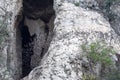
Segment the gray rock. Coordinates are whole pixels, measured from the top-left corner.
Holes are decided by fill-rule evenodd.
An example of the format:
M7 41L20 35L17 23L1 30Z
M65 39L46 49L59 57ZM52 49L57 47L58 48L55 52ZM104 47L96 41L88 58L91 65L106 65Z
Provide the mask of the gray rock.
M28 77L28 80L69 80L82 80L82 67L80 58L82 55L82 51L80 47L83 43L90 43L94 42L98 40L102 41L103 40L110 45L111 45L116 49L114 50L118 51L120 50L119 37L110 26L109 22L105 19L104 19L103 15L100 14L94 11L86 10L82 8L77 7L71 3L66 2L58 0L56 0L54 4L54 7L56 12L56 16L54 24L55 25L54 30L54 35L47 53L46 54L42 60L39 66L32 70ZM98 70L97 68L97 73L99 74Z
M80 46L84 43L88 43L89 44L96 41L104 41L109 45L113 46L113 47L118 53L120 50L120 39L118 33L116 35L115 31L119 29L118 28L114 31L110 25L109 21L108 21L104 18L102 14L98 13L97 11L93 11L90 9L86 9L94 6L98 9L98 3L94 0L54 0L54 6L50 6L54 8L56 16L54 22L54 15L50 16L51 17L53 16L53 18L48 18L51 19L47 21L47 23L41 19L34 20L26 19L25 24L29 26L29 31L31 35L35 34L37 35L34 48L34 53L35 53L32 57L31 67L33 68L33 69L28 76L22 79L23 80L82 80L83 75L82 66L82 62L81 58L83 54ZM1 48L0 56L3 61L1 62L0 67L0 80L20 80L21 75L22 73L21 68L22 70L21 64L22 66L21 45L20 31L18 26L22 18L21 12L22 4L21 0L7 0L8 5L6 9L9 14L7 19L6 22L8 22L7 29L9 33L8 37L3 41ZM119 11L118 7L114 7L115 6L111 7L113 11L112 12L118 16L119 16ZM47 35L44 30L45 25L49 26L49 31ZM96 72L99 76L100 66L100 65L96 65ZM116 18L115 20L117 20L114 25L117 26L119 25L118 21L120 20ZM41 54L42 50L43 46L45 50L43 52L44 54L41 59ZM33 16L34 12L32 12L32 17L40 16L38 15ZM79 3L80 3L79 7L74 4ZM26 12L26 16L27 14L31 17L31 14ZM46 10L45 9L46 12L49 8L45 6ZM4 0L0 0L0 5L2 2ZM50 12L54 12L53 10ZM36 27L32 27L35 26L36 24Z
M120 35L120 2L117 3L112 5L111 8L111 14L112 14L110 18L111 18L111 22L110 20L111 25L117 34Z
M1 7L0 9L4 9L3 10L5 13L5 17L3 17L5 20L6 25L7 23L7 29L6 27L8 35L7 34L4 38L3 45L0 45L2 50L1 52L0 50L0 54L2 61L0 61L0 80L16 80L20 79L21 71L21 57L19 53L20 52L20 48L18 47L20 47L19 43L16 42L17 41L19 42L19 39L16 39L16 33L17 29L14 27L13 26L18 23L14 23L15 19L15 16L20 12L18 12L22 6L21 3L23 3L19 0L18 1L16 0L6 0L8 1L1 0L0 3ZM18 38L18 35L17 36Z

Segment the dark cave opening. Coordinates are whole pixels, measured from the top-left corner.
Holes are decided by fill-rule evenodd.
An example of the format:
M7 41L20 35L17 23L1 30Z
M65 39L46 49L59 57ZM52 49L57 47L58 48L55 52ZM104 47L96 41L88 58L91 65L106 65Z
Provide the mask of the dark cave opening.
M53 0L34 0L36 1L30 0L23 0L23 12L24 14L27 18L37 20L35 19L40 19L46 23L48 23L51 18L55 13L53 7Z
M48 35L49 36L50 36L49 31L50 28L49 25L47 25L50 21L53 16L55 16L55 13L53 7L53 0L34 0L36 1L30 0L23 0L23 5L22 10L22 20L20 20L18 27L16 31L17 36L16 37L17 46L20 45L21 47L19 48L18 46L17 51L18 55L20 52L21 58L21 78L22 78L28 75L32 69L31 66L31 58L34 54L35 50L34 52L34 40L37 36L36 34L30 35L29 28L25 23L25 18L27 18L31 20L36 20L40 19L44 22L46 26L44 28L46 29L44 29L47 37L46 38L46 42L47 40ZM43 57L45 52L46 52L46 49L42 48L42 52L39 54L41 54L40 57L41 58ZM21 17L18 16L17 18L19 18L17 19L21 18ZM48 41L50 44L50 40ZM51 21L54 22L54 20ZM48 43L46 44L49 45Z
M31 57L33 54L33 46L34 46L33 42L35 35L32 36L31 37L29 32L27 26L23 26L23 29L21 34L22 38L22 76L24 77L28 75L31 70Z
M24 26L24 18L20 23L19 28L20 26L19 30L20 28L21 37L21 41L22 55L22 75L20 76L24 77L28 75L31 70L31 57L34 53L33 49L34 45L34 42L35 34L31 36L29 32L28 28L25 24Z

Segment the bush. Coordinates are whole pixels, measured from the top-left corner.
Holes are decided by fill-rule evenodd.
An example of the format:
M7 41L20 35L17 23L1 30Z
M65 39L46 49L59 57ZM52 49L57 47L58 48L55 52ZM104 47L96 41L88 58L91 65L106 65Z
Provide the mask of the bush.
M100 74L104 75L105 73L104 74L104 69L105 69L111 65L113 64L113 59L112 61L111 55L115 54L116 53L112 47L110 46L106 46L108 45L104 42L94 42L90 44L83 44L81 47L83 51L83 57L86 57L88 61L87 65L88 63L88 67L87 74L90 75L87 77L88 78L83 80L90 80L91 73L92 75L96 75L94 71L95 71L94 68L95 65L96 67L96 64L101 64L101 66L103 71L102 73L102 70ZM92 79L91 80L99 80L97 79L98 75L95 79L95 77ZM85 78L85 76L82 77Z
M107 66L112 64L112 60L110 56L110 54L115 54L115 52L112 47L106 45L106 43L94 42L96 43L92 43L89 45L85 45L87 44L82 45L83 54L84 53L85 53L88 59L95 64L98 63L99 63L103 64Z
M97 80L95 77L95 76L88 74L84 74L83 76L83 80Z

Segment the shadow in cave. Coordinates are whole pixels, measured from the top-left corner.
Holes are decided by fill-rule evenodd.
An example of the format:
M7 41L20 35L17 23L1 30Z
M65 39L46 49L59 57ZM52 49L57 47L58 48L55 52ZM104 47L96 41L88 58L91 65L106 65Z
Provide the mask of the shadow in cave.
M20 29L22 42L22 77L24 77L28 75L31 70L31 56L33 55L34 51L33 50L34 42L35 34L31 36L30 35L28 28L25 24L24 26L24 21L25 20L21 21L20 25Z
M31 36L28 28L24 23L24 19L25 17L29 19L34 20L40 19L46 24L45 28L45 32L48 37L49 33L49 26L47 25L52 17L54 17L52 16L56 14L55 13L53 9L53 0L34 0L36 1L30 0L23 0L22 16L24 17L20 23L19 24L19 28L18 28L20 32L20 38L21 36L20 40L22 41L19 41L23 44L21 44L22 50L21 55L22 53L22 73L21 77L22 75L21 79L22 78L28 75L32 69L31 68L31 58L34 53L34 40L36 36L37 38L37 34L35 34ZM42 50L41 57L43 57L46 50L43 47ZM48 46L50 45L48 44L47 44ZM46 40L47 42L47 37ZM50 43L50 40L49 41Z

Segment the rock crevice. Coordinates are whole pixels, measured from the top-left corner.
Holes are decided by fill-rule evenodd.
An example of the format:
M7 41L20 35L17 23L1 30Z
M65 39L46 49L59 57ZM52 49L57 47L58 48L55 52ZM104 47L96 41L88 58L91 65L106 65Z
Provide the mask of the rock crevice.
M41 60L47 51L49 46L52 39L53 31L53 25L55 14L53 7L53 0L39 0L35 1L31 0L23 0L23 7L21 11L22 11L20 16L18 16L18 21L20 17L22 17L22 21L20 18L20 22L16 22L18 23L17 31L19 32L16 32L17 36L18 39L16 40L18 45L20 45L22 46L16 51L20 53L21 51L22 70L22 74L21 76L22 78L28 75L31 70L36 67L40 65ZM17 41L18 40L20 41Z

